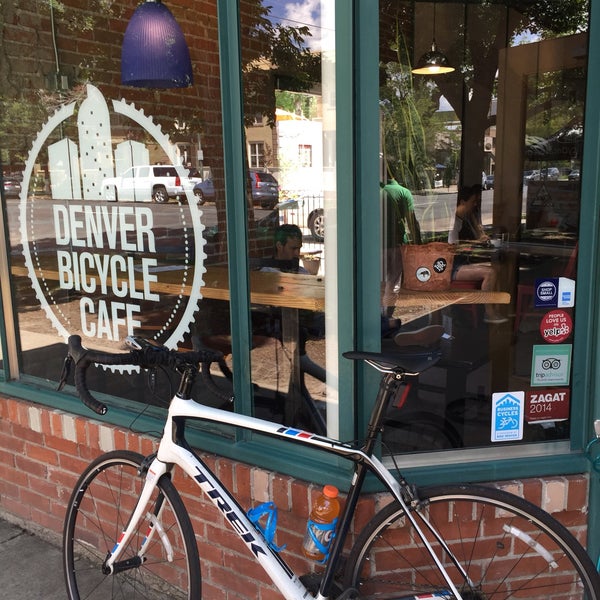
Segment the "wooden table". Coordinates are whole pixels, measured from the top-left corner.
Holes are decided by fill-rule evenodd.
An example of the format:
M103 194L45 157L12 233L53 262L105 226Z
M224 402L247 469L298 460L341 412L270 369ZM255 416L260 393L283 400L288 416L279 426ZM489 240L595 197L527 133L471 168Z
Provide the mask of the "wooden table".
M292 357L290 382L288 386L289 424L293 424L293 414L299 409L302 402L298 347L298 310L325 312L325 282L323 277L313 275L272 272L250 271L250 300L251 304L280 307L282 311L282 330L283 341ZM402 290L391 299L398 310L404 323L453 304L510 303L510 295L503 292L485 292L478 290L470 290L431 292L419 292ZM202 297L226 301L230 300L228 269L224 266L209 266L203 276ZM170 267L163 270L159 268L160 281L150 282L150 290L158 294L190 295L191 285L181 283L181 270ZM13 276L28 277L28 272L25 267L14 265L12 269ZM59 273L55 270L44 269L44 278L59 281Z
M477 290L416 291L400 289L398 293L383 299L383 306L394 306L394 317L399 318L405 324L454 304L509 304L511 300L510 294L506 292L501 292Z

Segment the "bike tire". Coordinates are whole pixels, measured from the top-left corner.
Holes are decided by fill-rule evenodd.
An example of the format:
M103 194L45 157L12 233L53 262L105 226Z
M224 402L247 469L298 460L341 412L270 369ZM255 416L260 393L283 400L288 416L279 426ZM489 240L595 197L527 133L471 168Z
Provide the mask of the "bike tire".
M411 509L419 525L427 530L429 524L443 536L444 542L468 575L467 581L450 560L450 555L428 529L427 537L464 600L507 600L511 599L546 600L595 600L600 598L599 576L587 553L566 528L538 507L521 498L497 489L473 485L447 485L418 489L419 505ZM344 576L345 587L356 588L361 599L454 598L438 569L411 525L399 503L392 502L376 515L359 535L347 561Z
M162 501L162 509L158 518L164 535L156 531L147 550L143 563L114 574L103 574L102 565L128 521L143 486L144 478L139 476L138 470L144 459L142 455L127 451L113 451L99 457L91 463L78 480L68 505L63 530L63 563L68 599L73 600L160 599L195 600L201 597L201 580L198 549L189 516L178 493L168 476L162 476L148 506L148 514ZM149 531L150 518L143 518L119 560L134 559L142 542ZM169 544L172 552L172 561L167 560Z

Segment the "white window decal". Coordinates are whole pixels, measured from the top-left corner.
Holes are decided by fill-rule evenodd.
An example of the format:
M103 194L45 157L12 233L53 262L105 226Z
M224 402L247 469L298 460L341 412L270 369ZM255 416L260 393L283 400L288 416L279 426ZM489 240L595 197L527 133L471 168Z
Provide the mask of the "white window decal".
M155 311L162 321L153 329L155 339L172 349L180 342L194 320L201 294L204 254L203 224L185 169L177 163L177 149L149 116L124 101L112 101L113 114L136 122L171 161L158 175L175 178L181 187L178 198L185 201L169 207L171 220L178 223L170 228L176 232L183 259L174 264L164 260L170 242L159 227L152 205L137 202L152 200L142 188L149 170L149 153L145 143L123 139L113 147L111 135L111 112L101 92L95 86L87 85L87 96L79 106L74 103L63 106L49 119L36 138L26 163L19 206L21 238L27 271L39 302L59 335L65 339L75 333L101 342L118 342L140 325L140 316L146 311ZM47 151L50 180L50 198L27 194L34 169L42 160ZM68 294L69 302L78 302L78 310L65 311L62 307ZM77 140L68 136L76 132Z

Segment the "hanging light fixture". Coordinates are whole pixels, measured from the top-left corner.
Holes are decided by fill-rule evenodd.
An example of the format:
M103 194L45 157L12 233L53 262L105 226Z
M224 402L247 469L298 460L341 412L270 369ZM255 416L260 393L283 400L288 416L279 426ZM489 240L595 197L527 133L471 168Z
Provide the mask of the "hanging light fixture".
M127 27L123 41L121 57L121 80L124 85L147 88L178 88L190 86L193 82L193 76L189 50L182 31L169 9L159 0L147 0L137 7Z
M450 65L446 56L438 50L435 39L436 25L436 5L434 1L433 8L433 38L431 48L431 50L422 55L418 62L416 67L412 71L413 74L426 75L435 75L453 72L456 69Z

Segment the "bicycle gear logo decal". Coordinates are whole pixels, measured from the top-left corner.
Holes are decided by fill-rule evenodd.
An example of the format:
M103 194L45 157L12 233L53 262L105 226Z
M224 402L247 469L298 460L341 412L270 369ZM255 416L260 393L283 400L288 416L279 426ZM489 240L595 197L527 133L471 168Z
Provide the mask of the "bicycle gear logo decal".
M118 342L141 327L151 329L153 339L171 348L180 342L194 320L201 294L204 254L203 224L190 185L183 188L188 202L161 206L134 202L108 202L102 184L104 180L121 174L128 168L150 163L150 150L164 153L182 181L187 177L187 171L177 164L177 149L150 117L123 100L112 102L112 113L101 91L87 84L85 99L61 107L48 119L33 144L25 167L19 209L21 239L26 268L38 301L54 328L65 340L74 333L103 345ZM34 172L47 165L50 181L50 193L28 193Z

